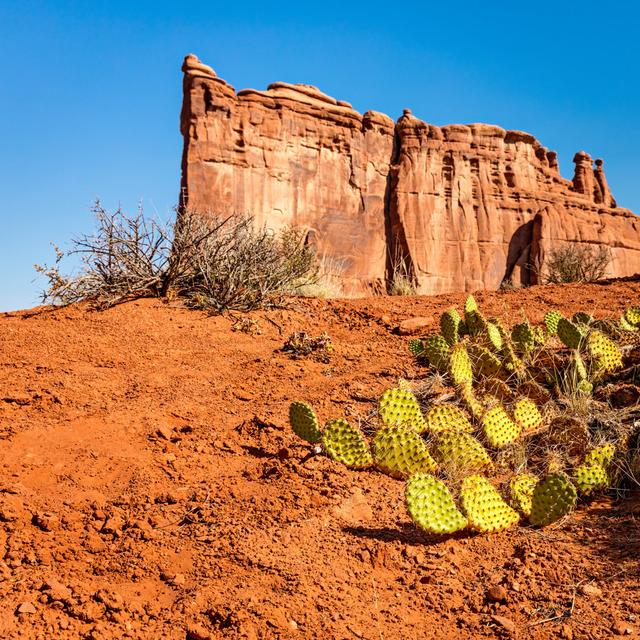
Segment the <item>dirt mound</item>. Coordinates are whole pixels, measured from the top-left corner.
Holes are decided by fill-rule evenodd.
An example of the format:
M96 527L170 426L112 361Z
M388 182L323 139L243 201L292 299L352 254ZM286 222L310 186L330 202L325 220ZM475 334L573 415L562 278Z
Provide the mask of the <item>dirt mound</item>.
M343 415L365 417L374 409L377 396L401 376L410 379L424 375L393 328L414 315L430 319L435 329L441 310L464 301L463 294L434 297L376 298L351 301L298 300L292 309L249 314L255 322L239 322L236 317L212 317L153 301L133 302L98 314L79 307L11 313L0 317L0 424L2 475L0 479L0 638L490 638L503 635L526 638L601 638L640 630L638 502L632 498L617 504L607 497L588 504L562 525L540 531L521 527L494 536L463 536L439 541L421 534L411 523L402 503L403 483L374 472L351 472L310 451L287 427L288 403L298 398L312 402L322 420ZM532 288L516 292L478 294L485 311L518 321L523 310L537 323L550 306L569 313L583 308L597 316L617 315L640 296L640 282L619 282L614 284ZM280 349L294 331L330 335L335 349L330 358L295 359Z

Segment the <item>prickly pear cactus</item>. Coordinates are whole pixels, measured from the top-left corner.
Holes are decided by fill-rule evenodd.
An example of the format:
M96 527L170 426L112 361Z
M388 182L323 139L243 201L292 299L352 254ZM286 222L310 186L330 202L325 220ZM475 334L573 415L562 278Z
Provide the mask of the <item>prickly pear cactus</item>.
M638 325L631 324L627 319L624 313L619 320L619 328L623 331L638 331Z
M289 421L294 432L301 438L312 444L318 443L322 437L322 433L316 416L311 406L304 402L298 401L291 403L289 410Z
M606 468L610 466L613 460L617 448L612 444L608 443L595 448L586 454L584 461L585 464L598 464Z
M582 330L580 326L564 318L559 319L557 329L557 334L561 341L570 349L579 349L582 344L584 336L584 330Z
M494 350L499 351L503 348L504 342L500 331L498 327L495 323L488 321L484 322L484 328L485 336L487 344L491 346Z
M558 310L553 310L546 313L544 317L544 323L548 333L551 335L557 335L558 331L558 325L559 321L563 318L562 314Z
M383 425L376 433L373 443L373 454L375 462L379 469L392 477L403 478L420 471L433 472L437 468L437 464L431 456L424 441L413 428L395 425Z
M471 383L473 379L472 364L464 344L456 344L451 350L449 361L449 372L453 381L457 385L461 385L467 383Z
M439 370L446 371L448 364L450 353L450 347L446 340L439 334L431 334L424 342L424 353L432 365Z
M433 452L436 460L450 477L454 478L492 468L493 464L487 451L478 440L468 433L449 431L438 433L435 439Z
M504 530L516 524L520 518L519 514L505 502L495 488L485 477L478 475L472 475L463 480L460 493L460 501L462 509L468 520L468 527L482 533L491 533Z
M418 338L408 340L408 348L410 353L415 357L420 357L425 355L425 348L422 340Z
M414 395L409 389L395 388L390 388L385 391L379 399L378 408L379 415L383 423L387 425L395 425L410 426L420 433L424 432L428 428L417 400Z
M444 483L428 473L416 473L408 479L405 490L405 497L407 509L415 524L429 533L436 534L451 534L467 527L467 520L457 508L449 490Z
M517 475L509 481L509 499L511 504L514 508L528 518L532 508L532 499L534 490L539 480L534 474L525 472Z
M468 348L468 352L472 362L473 371L476 377L482 376L491 378L499 375L502 368L502 362L497 356L484 346L475 344L471 344Z
M467 417L463 411L454 405L448 404L433 405L428 412L426 418L428 429L431 433L438 433L445 431L472 432L473 428Z
M519 425L511 419L502 406L499 405L486 411L482 419L483 430L486 438L490 445L497 448L503 447L517 440L521 433L521 429Z
M601 464L595 463L588 464L584 463L574 469L574 475L573 479L576 486L581 493L585 495L589 495L595 491L609 488L611 481L608 471Z
M511 338L518 351L523 354L528 354L534 350L536 345L536 337L532 328L528 321L514 325L513 329L512 327Z
M373 460L368 444L359 430L351 425L345 419L338 419L327 422L322 437L324 448L332 459L354 469L364 469L372 466Z
M640 328L640 306L633 306L626 309L623 317L628 324L636 328Z
M528 433L534 431L540 427L543 421L543 418L535 403L528 398L522 398L515 403L513 407L513 416L516 423L521 429L523 433Z
M609 338L599 331L593 330L588 334L587 341L587 348L590 354L594 359L599 367L606 372L612 372L622 367L622 353L615 343Z
M593 322L594 318L589 314L585 312L579 311L574 314L571 319L574 324L579 325L589 325Z
M550 474L538 483L533 491L531 513L529 517L531 524L538 526L546 526L555 522L572 511L575 507L577 500L577 491L566 474L560 472Z
M449 345L453 345L458 342L460 326L462 320L458 312L455 308L452 308L442 314L440 320L441 333Z
M458 389L460 397L473 416L477 419L481 419L484 414L485 409L481 402L477 399L472 385L470 382L464 383Z
M469 296L466 301L464 309L465 323L468 333L472 336L480 334L484 329L486 322L478 308L477 304L473 296Z

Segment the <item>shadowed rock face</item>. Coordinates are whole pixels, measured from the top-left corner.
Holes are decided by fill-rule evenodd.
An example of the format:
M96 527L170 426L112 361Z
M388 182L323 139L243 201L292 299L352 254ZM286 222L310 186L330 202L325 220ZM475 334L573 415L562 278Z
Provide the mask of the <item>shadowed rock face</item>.
M612 249L610 276L631 275L640 271L640 217L616 206L599 159L595 167L588 153L576 153L574 181L561 178L555 152L546 150L532 135L483 124L432 126L414 117L407 109L396 124L386 115L371 110L362 115L345 102L334 99L312 86L274 83L265 91L245 90L237 92L192 54L184 60L184 95L180 126L184 139L181 206L204 213L251 213L258 223L277 229L288 225L303 226L332 269L340 268L345 296L385 291L395 272L405 270L414 281L418 292L426 294L499 287L505 281L518 285L535 283L537 277L529 265L542 263L551 248L563 242L605 244Z

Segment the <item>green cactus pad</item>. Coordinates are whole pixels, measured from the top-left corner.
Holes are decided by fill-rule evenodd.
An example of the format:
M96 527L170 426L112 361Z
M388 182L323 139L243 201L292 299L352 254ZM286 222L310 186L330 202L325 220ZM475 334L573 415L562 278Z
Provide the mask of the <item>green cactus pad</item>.
M472 475L463 480L460 493L460 501L462 509L468 520L468 525L471 529L483 533L491 533L504 530L516 524L520 518L519 514L504 501L498 492L485 477L478 475Z
M460 325L462 321L458 312L454 307L441 315L440 322L441 333L449 345L453 345L458 342L459 337Z
M522 398L515 403L513 407L513 416L516 423L521 429L523 433L526 433L534 431L540 427L543 421L543 418L535 403L528 398Z
M464 383L458 387L459 396L474 417L479 420L484 415L485 409L481 402L478 399L475 394L472 384L470 383Z
M304 402L297 401L290 404L289 412L289 421L294 432L301 438L312 444L319 442L323 436L316 415L311 406Z
M408 348L411 354L415 357L420 357L425 355L425 348L422 340L418 338L408 340Z
M499 405L485 412L482 420L483 430L486 438L490 445L497 448L503 447L517 440L521 433L521 429L519 425L511 419L502 406Z
M380 397L378 405L378 410L380 418L385 425L396 425L409 426L421 433L428 429L418 402L414 395L409 389L403 388L389 388Z
M433 476L427 473L416 473L408 479L405 490L405 498L408 512L415 524L429 533L436 534L451 534L462 529L467 526L467 520L457 508L452 496L445 484Z
M375 462L380 470L394 477L402 478L419 471L432 472L437 468L437 464L431 456L424 441L416 431L410 427L395 425L383 425L377 432L373 440L374 458Z
M619 328L624 331L638 331L638 326L632 324L627 320L626 315L623 314L620 319L619 322Z
M528 321L517 324L512 328L511 337L512 340L517 349L520 353L527 354L534 350L536 343L536 339L533 328L531 326Z
M577 390L584 394L589 395L593 392L593 385L590 381L586 380L580 380L577 385Z
M584 463L574 470L574 482L579 491L585 495L589 495L595 491L609 488L611 481L608 471L601 464L595 463L588 464Z
M579 325L589 325L593 322L594 318L589 314L585 312L580 312L575 313L572 317L572 323Z
M545 526L555 522L572 511L575 507L577 499L577 490L566 474L560 472L550 474L537 484L533 492L531 513L529 517L531 524L538 526Z
M494 350L499 351L503 348L504 342L500 330L496 324L492 322L488 321L484 323L484 330L487 344L491 346Z
M627 323L633 327L640 328L640 306L633 306L625 310L624 316L623 316Z
M590 354L596 361L599 367L607 372L612 372L622 367L622 353L615 343L609 338L598 331L594 330L589 333L587 340L587 348Z
M450 348L446 340L440 334L431 334L426 339L424 343L424 348L425 354L431 364L439 370L444 371L447 369L450 352Z
M449 372L453 381L457 385L471 383L473 379L472 364L464 344L456 344L451 350L449 361Z
M575 349L579 349L583 341L583 331L579 326L564 318L560 318L558 322L557 333L559 338L568 348Z
M563 318L562 314L558 310L553 310L546 313L544 317L544 323L546 327L547 331L551 335L557 335L558 329L558 325L559 321Z
M464 412L454 405L446 404L432 406L427 414L426 420L430 433L438 433L444 431L472 432L473 428Z
M585 457L584 462L586 464L597 464L602 466L606 469L611 465L617 448L612 444L605 444L591 450Z
M502 362L496 355L483 346L475 344L471 344L468 348L468 352L472 362L473 370L476 376L494 377L498 375L502 368Z
M478 440L468 433L451 431L445 431L436 435L434 447L434 457L450 477L457 477L492 468L493 464L487 451Z
M322 437L323 445L329 456L335 461L340 462L353 469L364 469L372 466L373 460L368 444L359 430L351 425L345 419L338 419L327 422Z
M572 355L571 361L575 371L578 380L588 380L588 372L585 364L579 352L575 351Z
M539 480L536 476L530 473L521 473L510 480L509 487L509 497L511 505L522 514L529 517L532 507L532 499L534 490Z

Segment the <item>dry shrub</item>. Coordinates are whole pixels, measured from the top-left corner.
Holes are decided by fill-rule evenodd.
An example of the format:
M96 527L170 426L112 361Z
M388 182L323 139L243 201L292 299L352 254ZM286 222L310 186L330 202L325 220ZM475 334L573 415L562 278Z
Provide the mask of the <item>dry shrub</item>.
M287 295L291 295L314 280L316 271L314 249L305 243L305 235L301 230L288 229L275 233L265 228L256 228L250 216L204 216L193 213L183 213L174 224L163 224L145 217L141 209L134 215L129 215L120 209L111 214L97 201L92 210L96 220L96 229L93 234L73 238L68 252L57 250L55 265L35 266L48 280L48 286L43 293L43 302L66 304L88 300L103 308L136 298L171 296L185 299L190 306L219 312L229 309L244 311L281 304ZM60 267L63 259L74 256L80 258L80 270L70 275L63 274Z
M551 250L540 275L543 282L547 284L576 283L589 282L603 278L606 274L612 258L610 249L602 245L582 245L574 243L570 243Z

